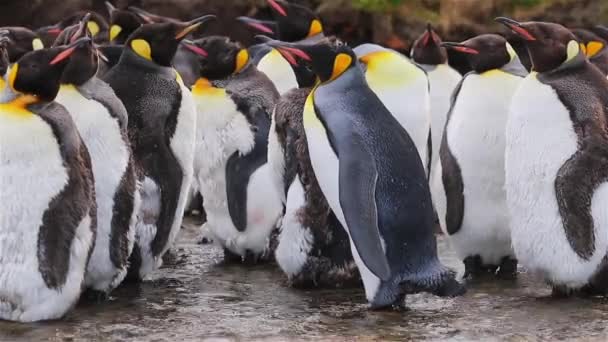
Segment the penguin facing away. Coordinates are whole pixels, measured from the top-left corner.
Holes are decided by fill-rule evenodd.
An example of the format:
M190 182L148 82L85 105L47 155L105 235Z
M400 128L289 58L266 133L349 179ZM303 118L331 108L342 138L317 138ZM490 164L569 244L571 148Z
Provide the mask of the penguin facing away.
M98 79L95 75L98 65L97 54L92 44L83 44L74 51L61 79L61 86L55 101L64 106L71 116L90 154L94 176L97 208L97 233L95 246L89 262L85 279L85 286L103 295L108 293L120 284L126 275L128 259L131 254L134 243L136 216L139 210L140 197L136 182L135 168L127 135L127 113L125 107L106 83ZM66 28L60 35L54 44L64 45L88 34L87 24L88 16L81 20L80 24Z
M425 71L397 52L382 47L374 44L362 44L353 50L364 67L367 84L380 99L384 105L406 131L414 142L427 174L430 163L430 154L429 147L431 128L429 82Z
M89 155L69 115L64 108L52 101L59 89L59 80L70 56L80 44L89 44L88 39L84 39L67 46L28 52L12 67L7 80L13 97L0 105L0 197L0 283L0 319L23 322L29 322L60 318L72 307L79 298L88 260L95 241L96 215L93 180Z
M248 50L226 37L210 36L185 45L200 56L199 78L192 88L198 114L196 148L195 171L202 196L207 219L203 229L212 233L213 240L224 248L227 260L264 261L273 255L269 243L283 210L283 205L271 182L271 171L267 161L268 136L271 112L279 96L271 81L250 62Z
M196 131L196 112L190 91L183 85L171 63L180 41L191 32L213 16L204 16L185 23L168 23L143 25L132 34L126 44L119 62L103 78L113 89L125 106L129 117L128 128L135 164L143 174L141 195L142 203L136 227L136 244L131 257L129 279L142 279L162 264L162 257L173 241L181 225L186 201L193 175L194 142Z
M519 22L506 18L496 18L525 40L533 65L533 72L525 78L513 99L506 131L506 178L507 200L511 217L512 242L517 259L530 271L540 273L553 288L555 295L564 295L579 290L592 294L606 294L606 252L608 248L608 211L605 204L608 199L608 177L606 161L608 157L607 139L605 134L608 103L608 79L587 60L574 35L561 25L541 22Z
M441 227L449 236L451 245L465 265L465 276L480 276L488 272L493 274L498 270L499 276L510 277L515 276L517 264L511 246L509 220L504 187L504 173L505 129L511 99L526 72L508 42L501 36L493 34L484 34L460 43L441 43L447 47L466 55L473 71L465 75L454 94L440 150L441 166L437 168L432 187L435 204Z
M456 70L449 66L448 61L448 57L446 49L440 45L442 41L438 34L434 31L431 25L427 23L427 28L423 34L414 42L411 52L411 57L414 62L426 71L430 87L431 138L430 152L431 158L431 165L429 170L430 180L430 184L433 184L433 177L439 161L439 150L451 101L451 96L460 81L462 77Z
M454 273L442 265L438 260L436 242L433 232L433 212L425 172L412 140L366 83L364 74L353 51L342 43L309 45L270 41L271 47L284 48L310 61L321 83L310 93L305 105L303 120L312 166L322 191L332 209L350 237L352 253L362 277L368 302L376 309L402 305L405 294L426 291L441 295L459 295L465 290L454 278Z
M581 45L581 49L586 56L587 56L591 63L600 69L604 75L608 75L608 53L607 42L593 32L583 29L573 29L572 31L578 39Z
M6 36L10 39L6 48L10 62L14 63L26 53L32 51L44 48L44 46L41 40L36 33L25 27L2 27L1 30L6 30L7 32Z

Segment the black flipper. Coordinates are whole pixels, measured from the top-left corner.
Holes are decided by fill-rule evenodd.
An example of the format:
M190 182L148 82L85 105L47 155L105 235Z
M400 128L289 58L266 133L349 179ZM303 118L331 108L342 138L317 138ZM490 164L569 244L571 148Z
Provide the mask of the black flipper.
M339 198L349 232L357 251L367 268L382 280L388 280L391 274L390 266L382 246L378 223L378 217L375 194L378 175L374 158L361 142L361 138L357 136L352 136L339 147Z
M238 231L245 231L247 224L247 185L252 174L261 166L267 162L268 137L270 124L270 119L264 109L259 107L253 115L252 129L254 130L254 148L248 154L241 156L239 152L236 152L228 159L226 167L226 187L228 207L232 221Z

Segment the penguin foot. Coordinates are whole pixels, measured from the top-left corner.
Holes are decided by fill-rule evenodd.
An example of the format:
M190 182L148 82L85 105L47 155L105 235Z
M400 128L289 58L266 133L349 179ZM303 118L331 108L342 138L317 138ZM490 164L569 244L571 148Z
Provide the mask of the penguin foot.
M396 300L390 303L386 303L372 302L369 307L371 311L388 311L405 312L409 310L406 306L406 293L398 295Z
M568 298L575 294L576 290L567 287L562 285L554 285L552 288L551 298L555 299L559 299Z
M480 255L472 256L466 257L463 261L465 268L465 272L463 278L468 279L476 278L481 278L490 275L494 275L498 266L484 266Z
M445 281L433 292L436 296L443 297L456 297L464 295L467 291L466 286L457 281L455 278L450 278Z
M82 293L81 298L81 300L87 303L98 304L107 301L109 298L109 294L104 291L102 291L91 289L87 289Z
M497 273L496 274L499 279L510 280L514 280L517 276L517 260L513 258L507 256L502 259Z
M225 248L224 249L224 262L227 263L240 263L242 262L242 258L241 255L239 255Z

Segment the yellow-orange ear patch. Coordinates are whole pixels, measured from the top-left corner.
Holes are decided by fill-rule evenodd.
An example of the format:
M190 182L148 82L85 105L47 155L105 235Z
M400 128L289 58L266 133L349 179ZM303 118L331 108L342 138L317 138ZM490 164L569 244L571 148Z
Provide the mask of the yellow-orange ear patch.
M333 80L338 77L346 70L351 66L353 60L351 56L347 54L343 53L341 53L336 56L334 63L332 74L330 80Z
M112 25L110 29L110 35L109 40L112 41L119 35L122 30L122 29L120 26L116 25Z
M237 54L236 59L235 74L241 71L247 64L249 60L249 54L247 50L248 49L241 49Z
M137 54L146 59L151 60L152 60L151 53L152 53L150 44L145 40L143 39L136 39L131 42L131 47Z
M99 33L100 29L99 25L94 21L88 21L87 23L87 27L88 29L91 33L93 37L97 35Z
M588 42L585 50L588 57L590 58L594 56L601 51L604 47L604 43L597 41L592 41Z
M11 68L10 73L8 77L8 82L10 87L13 91L17 91L14 88L14 82L15 82L19 66L18 62L17 64L16 62Z
M321 23L318 19L314 19L311 23L310 25L309 32L307 36L307 37L311 37L321 33L323 32L323 28Z

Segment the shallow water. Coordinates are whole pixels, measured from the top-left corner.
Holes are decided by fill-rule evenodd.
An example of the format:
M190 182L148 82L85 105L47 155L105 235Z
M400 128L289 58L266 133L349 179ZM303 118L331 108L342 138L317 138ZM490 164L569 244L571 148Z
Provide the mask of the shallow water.
M215 247L197 244L197 231L192 224L181 232L174 253L175 257L153 276L154 280L116 290L109 301L99 304L82 303L61 321L32 324L23 324L0 322L0 341L36 341L40 340L63 341L99 340L160 341L195 341L212 337L246 341L257 339L282 341L296 339L351 340L452 340L459 341L482 340L536 340L579 339L605 341L608 336L608 299L549 299L550 289L539 280L522 272L517 282L492 282L471 284L466 296L454 299L444 299L425 294L407 296L407 312L371 312L367 310L363 290L333 291L300 291L286 287L283 275L274 267L269 265L250 267L221 265L222 251ZM442 261L462 273L462 266L449 250L444 239L440 238Z

